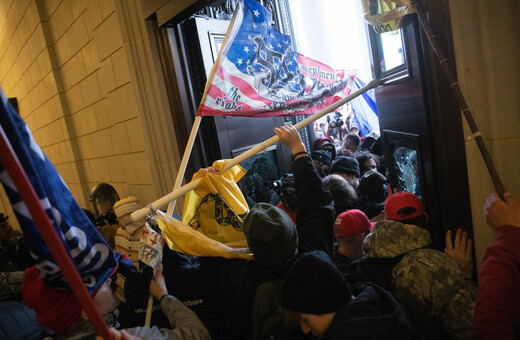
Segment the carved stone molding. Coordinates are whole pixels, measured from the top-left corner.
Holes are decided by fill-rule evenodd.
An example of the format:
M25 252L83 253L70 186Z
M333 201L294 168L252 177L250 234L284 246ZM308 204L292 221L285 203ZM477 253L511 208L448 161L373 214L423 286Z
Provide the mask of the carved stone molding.
M155 37L151 36L151 29L146 26L155 23L146 21L143 17L139 0L119 0L116 7L120 20L124 43L128 59L136 101L138 105L138 112L145 140L145 146L150 165L157 194L162 196L170 192L173 187L177 170L181 157L174 135L174 128L171 116L160 63L155 44Z

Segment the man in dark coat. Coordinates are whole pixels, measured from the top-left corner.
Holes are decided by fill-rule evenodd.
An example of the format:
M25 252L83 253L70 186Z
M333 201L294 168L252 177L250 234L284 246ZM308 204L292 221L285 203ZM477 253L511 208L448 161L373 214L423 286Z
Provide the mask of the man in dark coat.
M254 261L247 261L236 259L230 260L219 258L200 258L201 267L207 277L207 282L211 282L210 288L215 296L219 298L223 318L229 325L231 339L261 339L269 329L263 326L266 316L274 313L279 304L282 279L296 257L300 254L314 250L322 250L330 257L333 249L333 226L335 213L330 194L325 188L310 156L306 151L297 131L292 125L286 125L274 130L282 144L290 148L293 155L293 172L297 197L296 226L286 213L272 205L265 203L259 203L252 208L246 217L242 226L250 249L255 257Z
M361 283L350 287L346 282L343 276L324 252L314 251L302 255L295 261L285 278L282 289L282 305L287 321L293 320L298 323L304 334L311 333L315 336L325 339L408 339L412 337L411 327L404 312L394 299L390 293L375 285L368 283Z

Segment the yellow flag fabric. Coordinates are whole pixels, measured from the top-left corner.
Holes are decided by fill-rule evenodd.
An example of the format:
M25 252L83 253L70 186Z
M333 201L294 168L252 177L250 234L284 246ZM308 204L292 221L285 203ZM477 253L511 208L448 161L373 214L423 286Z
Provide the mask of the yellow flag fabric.
M222 257L230 259L235 258L245 259L250 260L254 258L248 248L232 248L220 242L213 240L180 221L159 211L157 211L156 219L170 249L195 256L203 256ZM176 241L173 244L172 240Z
M382 33L397 30L400 26L403 17L407 14L415 12L414 8L410 5L410 0L362 0L364 16L365 21L374 27L374 30L378 33Z
M186 194L183 212L182 221L193 229L214 240L233 247L247 247L245 236L242 230L242 225L243 219L250 209L236 182L247 172L243 168L238 165L221 174L214 173L206 169L199 170L193 177L192 180L201 179L196 189ZM229 160L220 160L213 163L213 167L218 171L224 168L226 164Z

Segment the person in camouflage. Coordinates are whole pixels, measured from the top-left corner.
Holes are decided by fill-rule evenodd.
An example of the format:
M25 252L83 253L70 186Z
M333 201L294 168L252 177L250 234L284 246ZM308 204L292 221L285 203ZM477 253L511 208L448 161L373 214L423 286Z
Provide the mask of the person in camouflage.
M417 225L419 220L427 221L421 202L414 194L399 192L388 197L385 208L386 220L377 223L363 243L363 258L353 263L347 276L347 282L353 283L365 280L377 283L394 293L395 298L409 310L427 338L443 338L447 336L464 339L472 337L473 316L477 291L476 285L472 280L465 277L457 260L444 253L428 248L431 243L429 232ZM467 235L459 231L455 238L455 245L448 244L448 248L457 253L467 255L467 246L472 244L467 242ZM442 334L438 331L442 328Z
M437 323L448 333L458 338L467 338L471 337L476 294L477 290L473 281L466 279L455 261L444 253L426 248L431 244L430 235L427 231L417 226L406 224L396 221L385 220L377 223L363 244L363 254L370 258L384 258L388 259L401 257L400 261L394 266L392 273L394 288L394 296L416 316L428 316ZM424 320L420 320L423 325Z

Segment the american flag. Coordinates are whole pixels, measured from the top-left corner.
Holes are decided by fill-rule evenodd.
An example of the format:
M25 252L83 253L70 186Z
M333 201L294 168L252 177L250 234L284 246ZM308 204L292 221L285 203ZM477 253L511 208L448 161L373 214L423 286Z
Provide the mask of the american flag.
M77 270L89 293L93 294L108 278L116 267L118 258L99 233L84 213L49 160L34 140L28 127L8 102L4 93L0 88L0 124L39 199L41 205L51 221L55 230L75 264ZM34 259L42 280L47 285L64 288L68 286L60 269L43 239L26 205L20 196L10 175L0 162L0 178L27 241L31 254Z
M350 93L351 85L355 75L355 71L335 70L324 64L304 56L292 50L291 38L277 31L271 26L271 14L258 3L252 0L244 0L239 3L217 60L213 67L197 116L236 116L257 117L312 114L339 100Z

